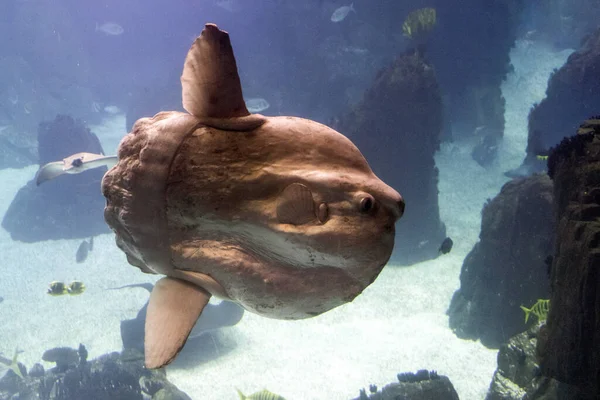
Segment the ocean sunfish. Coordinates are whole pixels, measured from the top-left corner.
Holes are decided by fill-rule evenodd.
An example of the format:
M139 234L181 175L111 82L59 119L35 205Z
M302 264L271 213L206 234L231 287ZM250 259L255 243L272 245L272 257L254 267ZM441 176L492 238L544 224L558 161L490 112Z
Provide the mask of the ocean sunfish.
M101 187L106 200L104 218L115 234L118 247L126 253L128 262L145 272L166 275L155 284L150 296L145 323L145 364L147 368L160 368L175 359L213 295L236 303L248 311L271 318L294 320L313 317L351 301L373 282L389 260L394 246L396 222L404 213L404 201L400 194L377 177L357 147L339 132L312 120L289 116L267 117L249 112L244 100L236 63L228 33L211 24L207 24L188 52L181 75L183 112L170 111L139 119L118 146L118 163L103 176Z

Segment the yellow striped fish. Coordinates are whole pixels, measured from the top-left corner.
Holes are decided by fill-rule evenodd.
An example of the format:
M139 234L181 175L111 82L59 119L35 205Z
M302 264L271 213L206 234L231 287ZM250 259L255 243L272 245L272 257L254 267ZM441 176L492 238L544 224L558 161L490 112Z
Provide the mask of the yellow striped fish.
M285 398L276 394L273 393L265 389L259 392L253 393L252 395L246 396L238 389L236 389L240 398L240 400L285 400Z
M550 301L549 299L538 299L536 303L530 308L527 308L522 305L520 307L525 313L525 323L527 323L530 315L531 314L535 315L538 319L540 321L546 320L549 311Z

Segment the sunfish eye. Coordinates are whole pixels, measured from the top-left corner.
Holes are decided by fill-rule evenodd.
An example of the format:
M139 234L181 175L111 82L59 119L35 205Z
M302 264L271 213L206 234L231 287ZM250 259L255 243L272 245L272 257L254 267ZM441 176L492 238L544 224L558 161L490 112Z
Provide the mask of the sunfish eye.
M325 223L329 216L329 214L328 207L326 203L320 203L317 210L317 215L319 222L324 223Z
M71 164L74 167L79 167L83 165L83 160L82 162L81 158L77 158L73 160Z
M359 211L362 213L369 213L374 210L376 203L375 204L375 199L370 195L366 195L360 200L359 207Z

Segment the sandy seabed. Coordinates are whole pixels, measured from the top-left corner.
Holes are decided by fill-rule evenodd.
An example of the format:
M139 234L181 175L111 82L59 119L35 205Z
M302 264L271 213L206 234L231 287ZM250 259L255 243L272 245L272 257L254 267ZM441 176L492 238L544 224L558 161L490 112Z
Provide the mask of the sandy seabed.
M558 52L521 40L511 54L515 70L502 87L507 102L505 135L498 162L486 170L470 158L472 143L445 143L435 159L440 173L439 187L441 216L455 244L452 253L408 267L387 266L377 280L354 301L313 319L298 321L277 321L246 313L239 325L209 333L189 342L178 359L166 369L169 379L194 399L237 400L236 387L247 394L266 388L291 400L346 400L358 396L360 388L376 383L379 387L396 380L396 373L430 368L449 377L463 400L484 399L496 365L496 351L485 348L479 342L458 339L448 327L447 309L452 295L459 287L459 275L463 260L478 239L481 209L486 199L494 197L507 180L502 171L518 167L525 154L527 117L531 105L543 98L549 73L566 61L569 51ZM15 347L24 350L18 359L30 368L36 362L52 367L40 360L44 351L50 347L86 345L90 358L121 349L120 320L133 318L149 298L144 289L105 290L122 285L155 281L160 277L143 274L127 263L124 254L115 246L113 234L97 235L93 251L83 265L75 263L75 253L81 240L49 241L31 244L12 241L8 233L0 229L0 252L2 259L0 290L0 351L11 357ZM34 176L36 168L0 171L0 216L4 214L19 188ZM120 116L92 129L100 138L107 153L114 151L125 130L124 116ZM51 297L46 294L48 283L55 280L65 281L82 280L88 287L82 296Z

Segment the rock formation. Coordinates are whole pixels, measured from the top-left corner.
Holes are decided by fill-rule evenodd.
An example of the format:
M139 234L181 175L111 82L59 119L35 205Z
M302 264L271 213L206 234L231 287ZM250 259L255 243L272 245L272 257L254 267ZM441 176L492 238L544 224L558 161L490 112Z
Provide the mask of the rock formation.
M415 373L410 372L406 373L401 373L397 375L398 381L384 386L379 392L376 385L370 385L369 389L370 393L369 396L364 388L360 392L360 396L353 400L393 400L400 399L423 400L459 400L458 395L451 382L447 376L439 375L434 371L420 370Z
M459 337L478 339L487 347L498 347L514 335L525 330L527 326L520 305L529 307L540 298L548 298L549 286L547 259L552 253L554 231L552 183L548 176L538 174L528 178L515 179L504 185L499 195L483 207L480 240L466 257L460 274L461 288L454 294L448 311L450 326Z
M167 380L165 371L150 371L143 367L143 354L133 350L128 350L121 353L115 352L103 355L93 360L87 360L88 353L84 345L80 345L78 350L65 347L50 349L44 353L44 359L56 363L56 367L45 370L41 364L35 364L28 372L23 364L18 363L22 378L11 370L4 377L0 378L0 398L5 399L37 400L41 399L68 400L79 400L83 399L106 400L122 399L133 400L151 399L156 400L190 400L190 397Z
M437 9L438 19L445 22L437 27L429 47L429 55L438 75L440 86L445 99L445 117L447 125L451 125L453 136L470 136L479 127L485 127L490 137L478 145L480 149L473 156L481 165L487 165L495 156L496 150L486 145L502 138L504 129L504 116L505 102L500 89L501 84L511 70L509 54L517 36L517 29L520 23L524 0L481 1L473 0L465 1L456 1L435 0L432 5ZM481 158L481 152L489 154L485 158Z
M583 42L581 47L568 58L567 62L550 77L545 98L538 104L534 106L529 115L527 155L523 164L534 167L538 164L535 161L536 155L548 150L551 146L556 146L563 138L576 130L582 120L600 113L600 92L599 88L600 60L600 27Z
M594 132L566 138L551 153L548 164L549 173L554 181L555 206L557 223L556 240L556 252L552 266L550 306L545 334L539 339L538 350L543 374L567 384L576 386L583 394L581 398L598 399L600 395L600 229L598 222L600 215L600 130L597 126Z
M21 188L10 205L2 221L2 227L10 232L12 239L27 242L58 239L85 238L110 231L104 222L103 211L105 201L100 190L100 182L107 168L99 168L76 175L65 175L37 187L34 178ZM39 166L52 161L57 161L78 152L103 153L99 140L83 123L68 116L58 115L53 122L41 123L38 130Z

